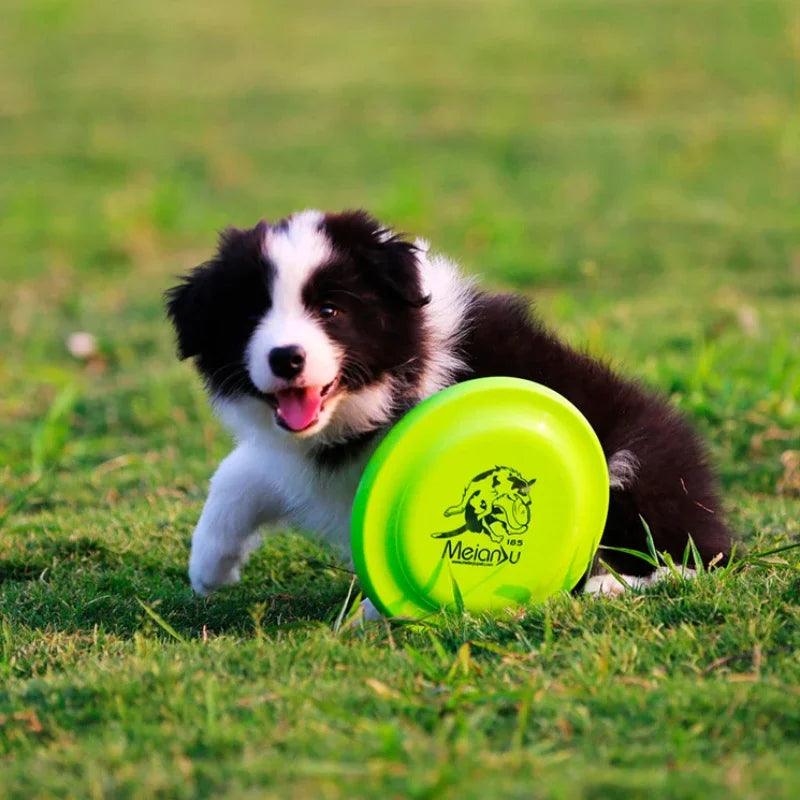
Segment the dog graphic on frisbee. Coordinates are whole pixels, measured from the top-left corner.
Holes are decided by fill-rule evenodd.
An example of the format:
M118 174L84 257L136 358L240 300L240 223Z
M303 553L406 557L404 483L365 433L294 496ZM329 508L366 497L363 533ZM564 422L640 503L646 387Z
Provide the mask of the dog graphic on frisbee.
M530 491L537 479L528 480L516 469L505 466L496 466L491 469L476 475L465 488L460 502L447 508L443 513L447 517L462 516L464 522L456 529L431 534L432 538L442 539L458 536L468 532L485 534L495 543L504 542L508 537L522 534L527 531L531 520L531 502Z

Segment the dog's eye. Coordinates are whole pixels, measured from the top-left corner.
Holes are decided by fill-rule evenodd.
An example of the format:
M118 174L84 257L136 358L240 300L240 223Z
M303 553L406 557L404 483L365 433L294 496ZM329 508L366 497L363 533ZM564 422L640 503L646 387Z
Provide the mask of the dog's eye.
M321 305L318 312L321 318L326 319L331 319L337 316L340 310L330 303L326 303Z

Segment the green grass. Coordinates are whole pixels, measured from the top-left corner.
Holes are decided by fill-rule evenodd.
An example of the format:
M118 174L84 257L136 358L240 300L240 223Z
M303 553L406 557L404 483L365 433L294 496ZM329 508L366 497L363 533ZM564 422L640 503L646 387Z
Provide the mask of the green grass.
M558 597L544 606L492 619L452 615L425 629L378 625L360 633L333 632L351 577L328 549L289 531L278 532L248 566L241 585L203 601L192 596L185 578L187 544L212 469L230 444L210 414L190 366L176 362L159 297L174 275L208 256L218 228L307 207L365 206L400 228L427 236L492 285L526 290L563 334L670 394L709 438L742 552L766 551L800 540L800 488L787 454L800 449L800 10L792 0L597 0L370 2L165 2L91 3L74 0L3 0L0 4L0 762L1 797L325 797L789 798L800 793L800 564L796 549L742 563L736 568L614 600ZM68 355L64 338L79 329L98 336L101 356L87 364Z

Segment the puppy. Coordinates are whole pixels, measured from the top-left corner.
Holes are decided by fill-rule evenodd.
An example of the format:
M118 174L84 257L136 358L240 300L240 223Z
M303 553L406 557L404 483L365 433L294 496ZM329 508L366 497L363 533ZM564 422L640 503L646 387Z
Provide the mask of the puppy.
M258 543L258 527L281 520L327 538L348 555L350 507L363 466L387 429L415 404L453 383L486 376L514 376L545 384L566 397L583 412L600 439L607 461L610 483L610 505L602 544L646 552L645 519L658 549L681 561L690 534L705 564L724 562L732 546L703 446L687 422L661 398L614 373L608 366L567 346L533 316L525 298L480 290L445 257L429 253L427 243L408 241L361 210L332 214L305 210L272 225L262 221L252 229L226 229L214 258L190 271L167 295L167 313L175 328L180 358L193 358L217 413L237 442L212 477L209 495L192 539L189 574L194 591L204 595L221 586L238 581L243 563ZM653 580L653 568L638 557L607 549L604 560L636 586ZM611 575L595 575L586 582L589 591L618 591L621 585Z

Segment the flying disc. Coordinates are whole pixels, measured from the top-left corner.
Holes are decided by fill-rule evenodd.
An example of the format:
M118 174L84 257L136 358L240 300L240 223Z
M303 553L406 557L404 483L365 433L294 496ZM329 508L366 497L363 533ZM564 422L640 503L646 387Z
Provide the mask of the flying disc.
M365 593L385 616L419 618L443 608L465 608L471 611L497 610L523 603L537 603L562 590L572 590L587 569L599 543L608 511L609 481L604 455L595 433L581 412L561 395L540 384L513 378L480 378L442 390L410 411L391 429L367 463L354 500L351 530L353 563Z

